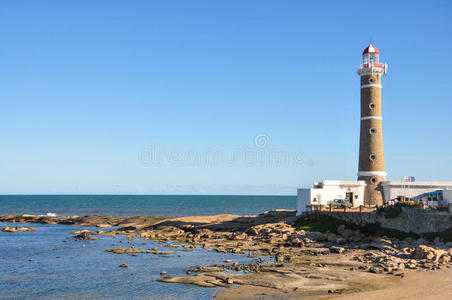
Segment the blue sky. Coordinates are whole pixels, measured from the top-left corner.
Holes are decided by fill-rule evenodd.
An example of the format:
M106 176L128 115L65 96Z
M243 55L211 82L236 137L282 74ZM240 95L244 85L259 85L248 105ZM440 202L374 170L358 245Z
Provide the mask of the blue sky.
M416 176L417 180L452 180L452 122L452 58L452 6L450 1L120 1L15 1L2 1L0 9L0 193L52 193L295 194L296 188L323 179L355 179L358 165L359 131L359 78L355 72L363 51L371 39L381 52L381 59L389 63L388 74L383 82L383 123L386 163L389 180L398 180L405 175Z

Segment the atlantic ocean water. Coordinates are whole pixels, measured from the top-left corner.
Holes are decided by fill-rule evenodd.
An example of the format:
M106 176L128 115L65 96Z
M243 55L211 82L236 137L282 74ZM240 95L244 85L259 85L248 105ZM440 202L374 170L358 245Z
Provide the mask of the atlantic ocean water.
M113 237L102 236L97 240L74 241L70 232L81 229L97 230L97 227L76 227L65 225L0 223L0 227L11 226L31 226L39 231L33 232L0 232L0 299L211 299L219 288L207 288L190 285L164 283L157 281L161 277L160 272L165 270L169 276L183 276L187 269L195 266L216 264L228 259L242 263L250 263L259 259L235 254L216 252L208 249L196 248L189 252L181 251L177 254L161 256L142 252L136 256L116 254L104 251L109 248L130 246L126 237L122 236ZM265 211L278 208L296 209L296 196L159 196L116 195L76 196L71 195L7 196L0 196L0 215L16 214L61 215L105 215L128 216L144 215L161 216L210 215L228 213L245 215L261 213ZM133 242L137 248L147 249L157 247L162 251L174 249L150 240L136 239ZM120 264L127 264L129 268L120 268Z
M243 215L258 214L268 210L281 208L288 209L296 209L296 196L275 196L205 195L0 195L0 215L17 214L40 214L44 215L48 213L59 215L86 215L139 216L145 215L170 217L177 216L228 214L238 214Z

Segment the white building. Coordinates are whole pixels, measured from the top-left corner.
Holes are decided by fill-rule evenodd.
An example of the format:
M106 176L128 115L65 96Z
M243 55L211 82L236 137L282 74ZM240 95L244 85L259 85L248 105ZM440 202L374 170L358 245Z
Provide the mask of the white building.
M307 210L309 205L327 205L336 199L342 199L348 201L354 208L364 204L364 190L366 185L365 181L350 181L328 180L324 180L321 182L315 182L313 188L301 188L297 190L297 215L298 215Z
M399 197L405 197L418 200L429 200L429 204L437 206L440 204L438 200L442 198L443 204L452 203L448 201L445 201L445 195L451 192L445 192L449 189L452 189L452 182L447 182L419 181L415 182L393 181L386 181L381 183L383 190L383 194L385 202L395 199ZM442 197L435 197L435 195L439 195Z
M364 204L364 191L366 184L364 181L350 181L328 180L314 183L313 188L301 188L297 190L297 216L309 209L309 205L322 205L326 206L336 199L341 199L349 202L354 208ZM415 182L393 181L385 181L381 183L383 190L383 196L386 203L399 197L405 197L421 201L427 200L429 205L437 206L441 204L446 205L452 202L452 182L433 182L423 181Z

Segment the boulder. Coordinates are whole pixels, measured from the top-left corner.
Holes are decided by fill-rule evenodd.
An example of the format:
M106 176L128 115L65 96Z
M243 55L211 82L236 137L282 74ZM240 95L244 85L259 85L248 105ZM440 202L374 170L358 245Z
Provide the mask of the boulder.
M345 250L345 248L334 246L330 247L329 249L331 253L335 253L342 254Z
M448 256L447 252L443 250L437 249L424 245L420 245L415 249L414 254L414 258L417 259L425 259L437 262L440 258L444 256Z
M310 231L307 235L306 233L306 237L312 240L320 242L326 241L327 237L328 236L324 233L319 232L315 231L311 232Z
M326 240L329 242L336 242L337 238L337 235L333 233L328 233L326 237Z
M340 237L338 237L335 242L338 244L342 244L346 243L346 240L344 238Z
M338 234L343 235L343 234L345 231L346 230L345 225L341 224L343 225L338 226L337 231Z

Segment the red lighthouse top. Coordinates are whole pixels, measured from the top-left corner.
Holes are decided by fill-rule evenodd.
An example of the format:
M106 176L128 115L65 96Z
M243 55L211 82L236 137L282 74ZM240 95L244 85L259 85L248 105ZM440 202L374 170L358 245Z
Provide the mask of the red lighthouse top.
M379 59L379 50L371 44L368 44L370 45L366 48L365 48L362 55L363 55L363 59L362 63L358 68L358 73L360 76L372 74L386 74L387 64L385 63L380 64Z
M368 47L364 49L363 54L364 55L370 53L372 53L379 54L379 50L371 44L370 43Z

